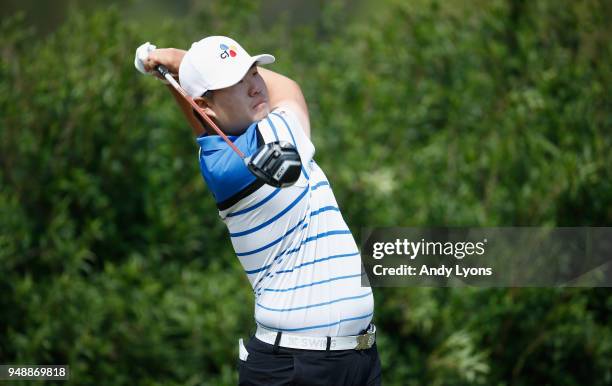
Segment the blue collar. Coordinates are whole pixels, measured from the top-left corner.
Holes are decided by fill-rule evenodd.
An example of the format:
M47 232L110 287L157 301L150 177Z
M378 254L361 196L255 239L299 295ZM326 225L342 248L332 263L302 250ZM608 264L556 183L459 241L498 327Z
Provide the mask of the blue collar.
M212 135L204 134L196 138L196 140L202 149L204 151L208 151L224 149L228 146L224 139L217 135ZM258 122L253 122L241 135L227 135L228 139L233 143L240 137L255 130Z

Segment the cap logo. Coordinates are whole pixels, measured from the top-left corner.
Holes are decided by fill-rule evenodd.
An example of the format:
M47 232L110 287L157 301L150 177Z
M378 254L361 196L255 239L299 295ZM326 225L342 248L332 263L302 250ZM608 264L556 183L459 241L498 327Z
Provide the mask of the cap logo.
M229 57L235 57L237 54L237 48L233 45L228 47L228 46L224 44L220 44L221 53L220 56L221 59L225 59Z

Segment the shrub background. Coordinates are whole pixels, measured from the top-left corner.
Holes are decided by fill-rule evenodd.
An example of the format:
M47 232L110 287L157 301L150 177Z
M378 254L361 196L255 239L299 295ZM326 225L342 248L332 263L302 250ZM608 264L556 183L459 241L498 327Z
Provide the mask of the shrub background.
M269 24L260 18L265 1L242 1L193 3L190 15L179 21L169 20L152 29L123 15L119 8L74 12L55 32L40 38L20 15L2 19L0 31L0 364L70 364L71 381L47 384L78 385L227 385L236 384L237 338L253 331L251 292L198 170L196 144L174 103L158 81L139 75L133 68L133 50L144 41L185 48L208 33L234 35L250 52L270 52L278 58L272 68L300 82L309 104L317 159L329 177L346 220L357 236L361 226L612 226L612 197L611 2L603 1L504 0L457 2L390 0L372 3L320 2L321 11L315 22L294 25L289 13ZM376 321L385 385L612 385L611 291L606 288L532 288L484 289L462 288L376 288Z

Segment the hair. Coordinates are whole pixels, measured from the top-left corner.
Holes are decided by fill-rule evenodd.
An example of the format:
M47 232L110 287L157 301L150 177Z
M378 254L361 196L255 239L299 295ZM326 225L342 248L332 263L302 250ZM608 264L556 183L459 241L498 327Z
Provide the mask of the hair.
M212 101L213 97L213 90L208 90L202 94L201 97L211 99Z

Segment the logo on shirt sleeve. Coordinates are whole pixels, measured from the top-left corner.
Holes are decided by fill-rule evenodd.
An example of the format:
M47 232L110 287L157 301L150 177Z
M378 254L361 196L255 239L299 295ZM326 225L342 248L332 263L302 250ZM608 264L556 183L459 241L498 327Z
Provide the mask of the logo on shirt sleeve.
M237 54L237 49L234 45L230 46L228 46L224 44L220 44L221 53L219 58L224 59L230 57L235 57Z

